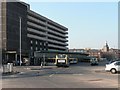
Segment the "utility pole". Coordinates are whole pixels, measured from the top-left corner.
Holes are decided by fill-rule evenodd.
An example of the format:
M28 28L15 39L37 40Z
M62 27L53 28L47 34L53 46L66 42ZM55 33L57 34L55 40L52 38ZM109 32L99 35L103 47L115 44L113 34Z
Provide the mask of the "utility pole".
M21 65L21 17L19 17L19 21L20 25L19 27L20 31L20 67Z

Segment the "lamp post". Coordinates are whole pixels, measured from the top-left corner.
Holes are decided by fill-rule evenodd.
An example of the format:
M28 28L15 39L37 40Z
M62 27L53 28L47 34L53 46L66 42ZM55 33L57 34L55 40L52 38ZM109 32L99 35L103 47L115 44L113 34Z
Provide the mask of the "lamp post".
M19 21L20 25L19 27L20 31L20 67L21 65L21 17L19 17Z

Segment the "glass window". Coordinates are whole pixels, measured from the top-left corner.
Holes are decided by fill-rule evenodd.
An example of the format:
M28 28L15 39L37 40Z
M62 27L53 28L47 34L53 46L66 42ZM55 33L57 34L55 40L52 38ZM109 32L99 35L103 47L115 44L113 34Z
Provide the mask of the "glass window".
M31 45L31 50L33 50L33 47Z
M58 54L58 58L65 58L67 56L64 54Z
M44 46L46 46L46 43L44 43Z
M36 48L36 52L38 50L37 46Z
M37 40L36 42L36 46L38 44Z
M40 44L41 46L41 41Z
M33 43L32 39L31 41L31 45Z
M120 65L120 62L116 62L118 63L115 63L115 65Z

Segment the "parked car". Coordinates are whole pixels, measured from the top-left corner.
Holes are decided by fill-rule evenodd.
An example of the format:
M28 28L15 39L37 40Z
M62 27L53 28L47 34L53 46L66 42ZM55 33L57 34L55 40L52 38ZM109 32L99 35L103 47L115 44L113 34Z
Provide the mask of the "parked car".
M90 60L90 64L93 65L98 65L98 59L96 58L91 58Z
M114 74L120 71L120 61L112 61L107 64L106 65L105 71L109 71L113 74Z

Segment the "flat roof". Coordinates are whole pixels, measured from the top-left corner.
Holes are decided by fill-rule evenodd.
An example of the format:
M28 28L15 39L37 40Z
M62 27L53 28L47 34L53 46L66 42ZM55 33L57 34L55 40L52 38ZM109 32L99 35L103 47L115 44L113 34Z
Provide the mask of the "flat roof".
M54 54L52 53L59 54L73 54L80 55L84 55L88 56L90 54L78 52L74 52L62 51L56 51L52 50L54 51L50 50L52 51L36 51L36 53L49 53Z

